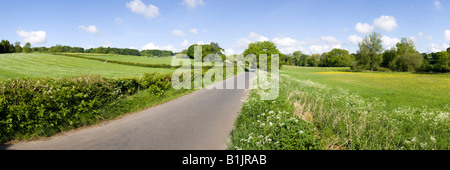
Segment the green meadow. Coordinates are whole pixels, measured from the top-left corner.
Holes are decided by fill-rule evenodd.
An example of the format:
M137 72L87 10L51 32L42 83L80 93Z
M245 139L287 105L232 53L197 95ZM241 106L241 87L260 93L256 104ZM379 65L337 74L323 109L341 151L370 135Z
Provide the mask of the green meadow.
M109 78L138 77L142 76L145 73L157 72L163 74L172 73L175 69L157 68L148 68L131 66L108 63L104 63L100 61L91 60L69 57L56 55L52 55L47 53L33 53L29 54L21 53L12 53L10 54L0 54L0 80L6 80L12 78L39 78L43 77L56 78L71 77L85 75L98 75ZM146 62L162 62L158 60L149 60Z
M350 69L346 68L295 67L291 66L285 66L281 73L296 79L303 80L308 80L330 86L331 87L339 87L366 98L378 98L386 103L386 108L390 110L401 106L420 107L425 106L435 108L441 108L449 104L450 102L450 74L421 74L405 72L350 72Z
M279 96L276 100L270 101L261 100L259 95L264 89L256 88L249 92L249 97L244 104L242 110L235 123L235 129L232 134L230 149L235 150L318 150L324 149L331 150L448 150L450 146L450 107L448 94L450 94L450 74L424 74L389 72L350 72L348 68L317 68L285 66L281 71L280 80Z

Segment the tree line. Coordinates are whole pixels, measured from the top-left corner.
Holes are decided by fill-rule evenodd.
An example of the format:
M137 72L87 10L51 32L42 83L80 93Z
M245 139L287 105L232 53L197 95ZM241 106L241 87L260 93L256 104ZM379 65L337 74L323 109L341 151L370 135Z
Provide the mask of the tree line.
M0 44L0 53L18 53L22 52L27 53L33 52L48 53L88 53L107 54L130 55L136 56L159 57L163 57L172 56L176 53L168 50L144 50L140 51L136 49L120 48L102 47L85 49L81 47L75 47L59 45L56 45L49 48L45 47L31 47L31 43L26 43L23 49L20 45L20 42L16 42L15 44L11 44L8 40L2 40Z
M284 60L286 65L317 67L351 67L352 70L359 71L367 70L376 71L389 71L412 72L450 72L450 47L445 51L429 53L419 53L416 49L414 42L410 39L404 38L392 48L384 50L382 45L381 34L375 32L370 35L365 37L358 45L359 49L356 53L350 54L346 49L334 49L329 52L318 54L307 55L302 53L301 51L297 51L292 54L285 55Z

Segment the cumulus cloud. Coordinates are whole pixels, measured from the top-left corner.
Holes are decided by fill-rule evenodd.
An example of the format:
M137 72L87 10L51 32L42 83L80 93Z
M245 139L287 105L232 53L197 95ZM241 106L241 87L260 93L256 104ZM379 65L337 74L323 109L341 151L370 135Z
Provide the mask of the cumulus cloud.
M190 43L189 44L188 40L184 40L181 44L181 46L185 48L189 47Z
M357 23L355 26L355 30L360 33L363 34L367 34L371 33L374 29L374 27L367 23Z
M441 9L442 7L442 5L441 5L440 1L433 1L433 5L434 5L436 9Z
M45 43L46 41L46 37L47 35L45 31L25 31L20 28L16 32L18 36L22 38L22 42L27 43L25 42L30 42L32 45Z
M156 17L159 16L159 8L151 4L147 5L145 4L140 0L133 0L127 3L126 2L126 7L130 9L133 13L142 15L143 16L148 19L151 19Z
M172 35L179 36L185 36L185 33L183 31L179 30L173 30L172 33Z
M248 44L255 42L262 41L269 41L269 38L266 37L253 32L252 32L246 37L248 38L244 38L238 39L238 40L235 46L236 47L241 48L245 48L249 45Z
M349 41L354 45L359 45L357 44L363 41L363 38L356 35L351 35L346 39Z
M396 22L396 19L392 16L388 16L384 15L380 17L375 19L373 23L374 27L378 28L385 31L391 31L395 30L398 26Z
M87 26L79 26L78 28L87 33L93 34L97 34L98 35L100 33L98 29L97 29L95 25L88 25L90 26L85 27Z
M336 37L328 36L323 36L322 35L321 40L318 44L311 45L309 48L311 54L320 54L326 52L328 52L335 48L339 48L342 49L342 43L335 38Z
M230 48L226 49L224 51L225 56L226 55L231 55L235 54L235 50L234 50Z
M387 36L382 36L381 38L383 46L388 49L390 49L390 48L395 46L396 44L400 42L400 40L396 38L394 38Z
M450 45L445 43L439 44L432 43L434 44L430 44L428 47L428 51L429 53L436 52L440 52L446 50L449 46Z
M450 41L450 30L445 30L444 32L444 36L447 41Z
M167 50L172 51L174 52L178 50L171 44L165 46L161 46L155 45L155 44L151 42L152 43L149 43L142 47L142 50L150 50L154 49L161 50Z
M100 46L105 48L112 47L112 43L109 41L107 41L104 45Z
M200 5L204 5L205 3L204 4L203 0L183 0L182 3L182 4L187 6L187 8L191 9L195 8Z
M287 54L292 53L296 51L302 51L303 53L307 53L307 50L302 46L306 44L306 42L301 42L292 38L288 37L277 37L273 39L273 41L277 46L279 48L280 52Z

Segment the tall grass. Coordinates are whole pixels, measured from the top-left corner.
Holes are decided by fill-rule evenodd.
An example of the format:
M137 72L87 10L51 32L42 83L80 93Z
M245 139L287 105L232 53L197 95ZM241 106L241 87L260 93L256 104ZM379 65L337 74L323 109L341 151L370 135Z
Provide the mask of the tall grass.
M449 107L437 108L422 107L416 108L405 106L387 110L385 102L377 98L365 98L338 87L333 87L307 80L299 80L283 75L280 80L280 95L275 101L260 101L258 97L258 89L252 91L242 110L241 114L236 122L236 127L233 132L231 149L331 149L364 150L450 150L450 134ZM262 137L266 137L270 134L270 144L260 145Z

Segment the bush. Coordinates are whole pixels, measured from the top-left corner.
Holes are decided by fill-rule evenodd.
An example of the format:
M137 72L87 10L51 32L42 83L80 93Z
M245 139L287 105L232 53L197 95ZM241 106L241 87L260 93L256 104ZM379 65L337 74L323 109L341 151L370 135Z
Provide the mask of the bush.
M88 124L92 123L101 118L99 114L100 109L110 103L120 98L134 94L140 90L150 90L159 96L163 95L165 91L171 88L170 79L170 75L161 75L157 73L145 74L141 79L132 78L112 79L103 78L98 76L89 76L56 80L47 78L41 79L17 79L0 82L0 142L4 142L14 138L18 139L33 136L48 136L67 129L79 127Z

